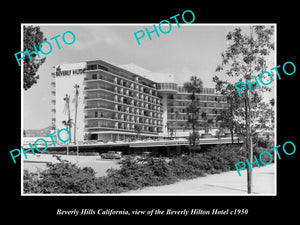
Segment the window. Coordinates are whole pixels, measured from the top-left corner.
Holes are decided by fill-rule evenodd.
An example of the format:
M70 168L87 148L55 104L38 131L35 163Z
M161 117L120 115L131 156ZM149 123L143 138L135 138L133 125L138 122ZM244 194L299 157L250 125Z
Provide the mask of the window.
M97 79L97 74L92 74L92 79Z
M105 70L103 71L108 71L108 68L98 64L98 69Z
M91 64L93 65L87 65L87 70L93 70L97 69L97 65L95 64Z

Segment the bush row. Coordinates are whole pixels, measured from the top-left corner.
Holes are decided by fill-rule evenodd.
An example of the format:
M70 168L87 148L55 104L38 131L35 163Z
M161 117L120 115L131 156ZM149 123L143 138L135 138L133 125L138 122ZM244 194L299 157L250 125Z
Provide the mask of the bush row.
M96 178L94 169L87 167L81 168L65 160L57 159L61 162L54 164L50 163L46 165L49 168L39 173L30 173L27 171L24 172L24 193L119 193L138 189L149 186L155 186L169 184L173 183L181 179L188 179L231 170L235 170L235 163L241 161L245 161L245 157L241 147L228 145L215 147L203 153L199 153L192 156L184 156L176 157L168 162L162 158L147 157L146 159L139 160L130 156L123 159L120 163L120 169L109 169L106 176Z
M95 176L95 172L93 168L87 167L81 168L74 164L66 160L61 160L59 155L55 157L61 162L59 163L47 163L47 169L41 172L37 173L27 172L29 171L25 170L23 175L24 193L89 193L97 190L95 184L97 179Z

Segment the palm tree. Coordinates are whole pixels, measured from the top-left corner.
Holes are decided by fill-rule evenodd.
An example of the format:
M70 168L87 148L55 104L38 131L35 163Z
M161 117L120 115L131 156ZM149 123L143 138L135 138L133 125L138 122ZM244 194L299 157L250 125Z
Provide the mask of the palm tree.
M71 133L72 122L70 116L70 97L67 93L64 99L65 103L64 113L65 112L67 111L68 115L68 120L66 120L62 121L62 122L70 132ZM68 142L67 145L67 156L69 153Z
M188 119L188 123L191 123L192 125L193 133L195 133L196 126L198 122L199 113L200 113L199 103L199 99L197 99L195 94L197 93L201 93L203 89L203 83L201 79L196 76L191 76L189 82L185 82L183 85L184 88L188 90L187 91L192 93L191 97L192 103L188 105L187 109Z
M68 113L68 120L70 120L70 104L69 106L70 101L70 97L67 93L64 99L65 103L64 113L66 110Z
M68 119L70 120L65 121L67 120L62 121L62 123L66 126L66 130L67 128L70 132L72 124L72 119ZM67 155L69 155L69 149L68 144L69 140L67 143Z
M191 100L194 100L195 98L195 93L201 93L203 89L203 83L201 79L196 76L191 76L189 82L185 82L183 85L183 86L188 92L192 93L191 98Z
M199 119L200 109L199 100L196 96L196 93L201 93L203 89L203 83L201 79L196 76L191 76L189 82L184 82L183 86L188 92L192 93L190 97L192 101L187 107L186 109L187 113L187 118L188 118L187 122L192 125L192 132L189 137L190 141L190 150L193 147L194 150L196 146L196 142L199 141L199 134L197 130L197 126L199 122L198 119ZM188 153L191 154L191 151Z
M199 119L200 110L199 106L198 101L193 100L187 107L187 122L192 125L192 129L194 134L197 128L198 123L199 123L198 119Z

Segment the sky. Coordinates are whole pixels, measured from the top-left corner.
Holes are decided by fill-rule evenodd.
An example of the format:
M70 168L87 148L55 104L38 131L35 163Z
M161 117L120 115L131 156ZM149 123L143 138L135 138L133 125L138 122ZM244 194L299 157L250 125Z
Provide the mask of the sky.
M52 52L45 56L41 54L41 56L46 57L46 61L39 69L37 73L40 77L37 82L29 89L23 92L23 129L39 129L47 127L51 124L51 72L54 72L52 66L61 64L75 63L95 59L99 59L115 65L134 64L150 71L170 74L174 75L175 82L181 85L195 75L201 78L204 87L215 87L211 77L217 75L221 77L224 75L214 71L221 61L221 53L225 51L228 45L226 39L226 35L237 27L237 25L189 24L181 24L179 29L175 23L169 33L165 34L159 32L159 38L155 32L151 34L152 40L146 36L140 40L139 46L133 33L146 28L147 27L149 31L153 30L153 24L138 24L130 25L104 24L78 24L74 25L42 24L33 24L39 25L44 35L52 45ZM67 31L72 31L75 35L76 39L74 43L70 45L64 44L61 38L62 34ZM58 49L55 40L50 40L53 36L61 35L58 40L62 49ZM167 31L169 27L162 27L163 30Z

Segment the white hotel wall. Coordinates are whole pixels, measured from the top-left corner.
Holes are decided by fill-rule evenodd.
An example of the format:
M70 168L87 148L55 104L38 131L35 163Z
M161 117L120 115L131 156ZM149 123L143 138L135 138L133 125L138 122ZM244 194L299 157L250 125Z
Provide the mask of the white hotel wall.
M71 75L65 76L55 76L56 106L56 131L65 127L62 122L64 120L68 121L68 113L64 111L65 107L65 103L64 99L67 93L70 97L70 116L73 122L75 122L75 94L76 90L74 87L75 83L79 85L79 90L78 105L77 114L76 137L77 141L82 141L84 137L84 82L85 73L79 74L75 74L71 73ZM70 70L81 69L86 68L86 63L85 62L81 63L63 65L59 65L62 71L66 70ZM74 123L71 130L71 141L74 142ZM60 133L63 134L64 132Z

